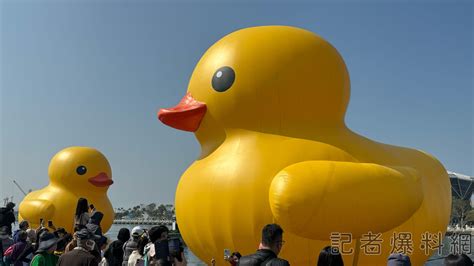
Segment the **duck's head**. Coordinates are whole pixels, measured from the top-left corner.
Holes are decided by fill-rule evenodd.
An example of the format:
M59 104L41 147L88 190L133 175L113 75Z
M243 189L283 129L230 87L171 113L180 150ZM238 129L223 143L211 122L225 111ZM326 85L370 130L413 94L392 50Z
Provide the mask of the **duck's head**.
M197 64L190 80L187 94L176 107L159 110L158 117L163 123L178 129L195 132L202 143L206 135L215 135L214 131L235 128L292 136L304 134L314 134L318 129L343 125L346 108L349 100L350 88L349 76L344 61L335 48L322 38L308 31L299 28L284 26L263 26L239 30L226 36L210 47Z
M83 192L103 192L107 191L108 187L113 184L111 169L108 161L103 154L94 148L86 147L68 147L57 153L51 160L48 171L51 183L57 186L65 188L72 191Z

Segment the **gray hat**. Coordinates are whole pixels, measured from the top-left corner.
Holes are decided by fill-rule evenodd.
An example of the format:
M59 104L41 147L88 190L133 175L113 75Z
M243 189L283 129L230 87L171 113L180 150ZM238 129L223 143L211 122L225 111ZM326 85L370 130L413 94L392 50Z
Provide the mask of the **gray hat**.
M81 240L86 240L93 239L94 236L88 229L84 228L75 233L78 239Z
M411 266L411 262L409 257L406 255L398 253L392 253L388 258L387 266Z
M55 236L55 235L49 232L46 231L42 233L41 234L39 238L39 245L37 251L38 252L43 252L47 251L52 247L58 242L58 240Z

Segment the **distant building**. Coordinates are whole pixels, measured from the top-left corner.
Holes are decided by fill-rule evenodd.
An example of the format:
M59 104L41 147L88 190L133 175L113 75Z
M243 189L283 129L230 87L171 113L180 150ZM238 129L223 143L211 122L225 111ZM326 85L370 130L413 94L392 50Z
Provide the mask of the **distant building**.
M459 198L460 199L467 200L471 199L474 189L474 177L472 177L465 175L449 171L448 170L448 174L450 178L452 193L453 197Z

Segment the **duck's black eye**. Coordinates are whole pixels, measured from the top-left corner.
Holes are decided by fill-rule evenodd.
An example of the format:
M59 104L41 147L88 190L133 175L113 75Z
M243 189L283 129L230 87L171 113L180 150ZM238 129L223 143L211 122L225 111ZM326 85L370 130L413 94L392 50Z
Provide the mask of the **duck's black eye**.
M231 67L226 66L219 68L214 74L212 80L212 87L218 92L223 92L229 89L233 84L235 80L235 73L234 71Z
M87 172L87 168L84 166L78 166L76 170L77 174L82 175L83 175Z

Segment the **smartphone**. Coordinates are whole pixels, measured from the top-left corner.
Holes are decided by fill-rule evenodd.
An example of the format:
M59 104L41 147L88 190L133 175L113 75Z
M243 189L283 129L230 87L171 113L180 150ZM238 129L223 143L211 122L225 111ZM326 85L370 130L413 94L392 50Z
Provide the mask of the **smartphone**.
M231 251L228 249L224 249L224 260L228 260L229 259L231 255Z
M53 227L53 223L50 219L48 222L48 227Z

